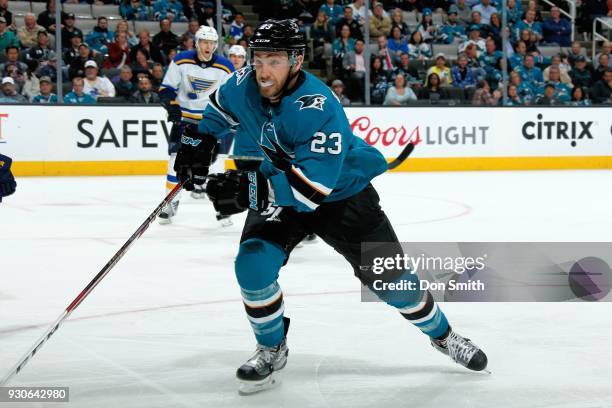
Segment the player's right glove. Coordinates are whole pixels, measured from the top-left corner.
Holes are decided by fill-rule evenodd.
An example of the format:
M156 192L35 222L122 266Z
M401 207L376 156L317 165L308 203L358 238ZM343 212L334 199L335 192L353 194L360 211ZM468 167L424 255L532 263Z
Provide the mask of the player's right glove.
M3 197L10 195L14 193L16 189L16 182L14 177L10 169L13 160L6 156L0 154L0 203Z
M178 180L183 183L183 188L189 191L193 190L195 185L203 185L208 174L209 168L214 155L217 144L216 138L212 135L199 133L196 124L187 124L184 128L179 149L175 160L174 169L176 171Z
M182 113L179 105L177 104L169 104L165 106L168 114L168 121L175 123L180 123L182 118Z
M209 176L206 188L206 192L216 211L222 215L230 215L242 212L249 209L261 212L269 207L270 201L269 195L270 191L267 179L259 171L243 171L229 170L224 173L218 174L213 174Z

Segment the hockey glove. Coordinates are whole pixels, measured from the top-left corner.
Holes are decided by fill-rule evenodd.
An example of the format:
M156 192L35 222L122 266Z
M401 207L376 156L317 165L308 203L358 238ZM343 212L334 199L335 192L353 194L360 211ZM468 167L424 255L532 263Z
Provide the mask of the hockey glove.
M177 155L174 166L179 181L183 183L183 188L189 191L193 190L195 185L200 186L204 184L217 144L216 138L211 135L198 133L197 125L191 124L187 124L184 128L180 146Z
M0 154L0 202L2 201L2 197L8 196L14 193L16 189L16 183L13 175L10 170L12 160L8 157Z
M175 123L180 123L182 118L182 113L179 105L177 104L169 104L165 106L168 114L168 121Z
M260 212L266 209L269 204L269 191L268 183L263 174L257 171L243 171L229 170L224 173L209 175L206 189L206 193L213 204L216 211L222 215L231 215L250 209Z

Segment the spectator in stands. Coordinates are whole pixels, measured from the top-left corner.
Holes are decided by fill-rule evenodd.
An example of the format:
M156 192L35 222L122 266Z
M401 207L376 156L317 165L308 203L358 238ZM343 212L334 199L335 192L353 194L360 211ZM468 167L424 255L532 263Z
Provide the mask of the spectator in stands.
M82 37L75 35L71 36L69 42L69 46L64 49L63 58L63 62L67 67L71 64L74 59L78 58L80 45L82 44Z
M349 6L345 6L343 10L344 10L343 17L336 23L335 27L336 33L336 37L340 37L340 31L344 25L348 25L350 32L350 36L355 39L363 39L363 36L359 22L353 17L353 9Z
M408 53L402 53L400 56L399 62L393 72L393 77L394 77L400 74L404 76L407 84L412 87L421 87L421 81L419 77L419 74L416 68L410 66L410 58Z
M609 55L607 54L602 54L599 56L597 68L593 70L593 74L592 74L594 82L599 81L605 74L605 73L609 68Z
M365 22L366 16L366 12L365 1L363 0L355 0L354 2L349 5L352 9L353 11L353 15L358 21L362 26Z
M245 65L246 61L246 51L242 46L238 45L234 45L229 49L228 56L235 70L239 70Z
M66 94L63 99L64 103L69 104L96 104L96 99L90 95L84 92L84 79L80 77L75 77L72 81L73 87L72 91Z
M472 11L472 15L471 13L472 18L470 24L470 26L477 26L481 35L483 38L487 38L489 34L489 29L488 25L482 23L482 17L479 11Z
M101 16L98 19L97 25L93 29L86 37L86 42L91 49L103 54L106 54L108 51L108 44L113 40L114 36L114 32L108 29L108 18Z
M70 80L76 77L85 77L85 63L90 60L94 60L100 55L89 49L87 43L83 43L79 45L79 55L71 60L68 70Z
M527 9L523 12L522 18L524 19L528 11L533 11L535 14L535 21L542 23L543 19L541 14L539 10L538 0L529 0L527 5Z
M498 50L503 50L502 43L502 27L501 20L499 14L495 13L490 17L492 18L488 27L489 29L489 37L493 39ZM508 48L512 45L508 42L507 44Z
M149 12L147 7L144 2L142 2L139 0L122 0L119 8L120 14L122 18L128 20L132 20L143 21L148 20Z
M356 40L354 51L350 51L346 53L343 59L343 68L348 78L349 84L348 89L353 92L350 96L351 99L363 99L363 90L366 71L366 64L364 50L364 44L363 40Z
M459 45L458 50L459 53L464 52L468 46L468 45L473 44L477 47L478 55L481 53L486 51L486 43L484 39L480 35L480 27L477 25L473 25L469 27L468 34L468 39Z
M465 4L465 0L457 0L455 5L459 24L465 26L469 26L471 23L472 16L472 11L469 6Z
M460 54L457 60L457 64L451 68L451 77L453 86L463 88L471 88L475 87L477 83L476 78L472 70L468 66L468 59L464 54Z
M504 104L506 106L521 106L525 103L518 93L516 85L510 84L508 86L507 99Z
M558 98L557 98L554 85L549 83L545 85L544 89L544 93L537 98L536 103L538 105L550 106L563 104Z
M49 40L48 35L46 31L39 31L37 38L37 45L34 46L28 49L25 57L26 61L36 61L42 66L46 65L51 57L55 56L54 50L50 48Z
M20 71L15 64L11 63L6 63L3 72L3 76L11 77L14 81L16 88L18 92L22 89L25 81L24 78L26 71Z
M452 85L452 81L450 68L446 66L446 56L442 53L437 53L435 60L435 65L429 68L426 75L429 77L431 73L435 73L439 79L439 86L443 87Z
M545 82L549 82L549 72L552 67L556 67L559 69L561 82L572 87L572 80L567 70L561 63L561 57L558 55L556 55L551 58L551 64L543 70L543 77Z
M108 57L104 61L103 65L105 69L120 68L125 65L131 64L130 50L127 41L127 36L125 32L120 32L115 34L115 40L108 45Z
M571 43L571 35L572 29L571 24L567 19L561 18L560 9L556 6L551 8L550 15L552 16L544 22L543 27L544 40L546 43L557 44L563 47L568 47Z
M515 71L510 72L510 84L516 87L517 93L521 99L522 103L526 105L530 104L534 100L533 93L533 89L526 84L522 82L520 75Z
M389 71L385 70L383 64L381 56L375 56L371 59L370 74L370 83L371 87L370 91L372 104L382 104L385 98L387 90L389 86Z
M599 64L599 59L602 54L604 54L608 55L608 68L612 68L612 58L610 58L610 55L612 47L611 43L609 41L605 41L602 45L601 52L595 55L594 61L593 62L594 68L598 68Z
M191 24L194 20L197 24L198 28L200 24L204 24L204 11L202 5L199 1L193 0L183 0L183 12L186 18L190 24L190 32L191 30Z
M247 44L249 40L253 34L253 28L251 25L247 24L246 23L243 32L243 38L242 36L241 40L246 40L247 42Z
M520 40L515 44L515 51L513 55L508 57L508 61L510 68L514 70L518 68L522 65L524 58L527 53L526 49L526 45L524 41Z
M350 106L351 102L349 98L347 98L344 94L344 86L343 82L339 79L335 79L332 83L331 87L334 93L343 106Z
M37 24L41 26L46 30L54 34L56 30L55 22L56 24L55 9L55 0L46 0L46 9L38 15ZM66 13L62 11L61 14L61 23L64 24L66 17Z
M171 49L174 49L178 46L179 40L176 34L171 31L171 21L168 19L162 19L160 22L160 30L157 34L153 36L152 42L156 47L167 55Z
M583 88L579 86L575 86L572 90L571 99L567 104L571 106L591 106L592 104L591 100L586 97L586 93Z
M448 99L448 93L444 88L440 86L440 78L436 73L432 73L427 76L426 81L426 86L420 89L418 97L419 100L429 100L431 104L437 104L441 100Z
M133 80L133 74L132 70L129 65L125 65L121 67L119 75L114 78L112 82L115 88L117 97L122 97L126 99L126 101L129 99L136 89Z
M487 25L490 23L490 19L492 14L497 13L497 9L491 5L491 0L481 0L480 3L473 6L472 10L480 12L481 18L481 23Z
M200 26L198 21L194 19L192 19L191 21L190 19L188 26L188 30L184 33L189 36L195 41L195 34L199 28L199 26Z
M534 57L531 55L525 55L523 65L516 70L521 77L522 82L531 87L531 88L535 95L538 88L540 88L543 82L543 76L542 72L539 68L534 65Z
M488 82L493 88L497 88L497 84L502 80L501 63L503 56L502 52L497 50L496 49L495 41L490 38L486 40L486 51L480 55L479 59L482 66L486 73L486 78Z
M376 3L374 6L373 13L371 13L369 17L370 31L370 37L389 36L391 29L391 21L389 17L384 15L384 11L383 7L381 3Z
M582 54L575 59L575 65L573 69L569 72L570 77L574 87L584 88L586 89L590 88L593 83L592 73L590 68L587 67L586 59Z
M378 51L377 49L376 55L380 56L383 66L384 71L392 71L394 67L394 63L393 61L396 57L388 47L387 37L383 36L379 36L377 39Z
M321 6L319 10L324 12L327 16L330 23L333 26L342 18L343 14L343 9L340 5L334 4L334 0L325 0L325 3Z
M500 91L498 90L491 92L490 86L486 80L482 80L477 83L476 90L473 96L472 103L473 105L496 106L502 96Z
M77 36L83 38L83 33L80 29L75 26L75 15L71 13L66 15L66 20L65 18L64 24L61 30L62 48L66 49L71 47L71 41L72 37Z
M152 68L151 71L151 77L153 89L156 93L162 82L164 75L164 69L162 65L163 64L155 63Z
M476 45L472 43L468 45L465 49L465 53L464 53L466 57L468 62L468 66L472 72L475 77L476 81L477 82L486 78L486 74L485 70L481 67L479 58L478 57L479 53L478 49Z
M117 22L115 29L115 38L119 32L125 32L127 41L129 47L132 47L139 43L139 39L134 33L134 32L129 29L129 24L127 20L122 19Z
M90 60L85 63L84 92L90 95L96 99L99 97L114 97L116 93L115 89L111 81L107 78L98 76L98 67L96 61Z
M525 18L517 23L514 27L515 33L515 38L521 38L520 35L521 31L527 30L536 34L537 40L538 42L542 40L543 36L543 30L542 26L540 22L536 21L536 12L533 10L528 10L525 14Z
M532 54L538 52L537 44L537 40L534 35L532 37L532 32L526 29L521 31L519 35L520 35L519 41L521 41L525 43L526 49L526 53Z
M40 90L40 94L37 95L31 98L31 103L58 103L57 95L53 93L53 84L50 77L46 76L42 76L39 81Z
M399 8L394 8L391 18L391 26L392 32L394 27L399 27L402 36L406 38L410 35L411 31L407 24L403 20L403 11Z
M417 25L416 29L421 35L424 43L430 43L434 41L438 36L438 31L436 26L433 22L432 11L428 8L424 8L422 13L421 22Z
M408 44L405 38L402 35L400 26L393 26L391 32L391 36L387 42L387 46L390 51L392 55L392 60L397 60L402 53L408 53Z
M4 77L2 80L0 98L0 103L27 103L28 101L25 97L17 92L16 87L15 80L11 77Z
M180 36L180 42L179 46L177 50L179 52L190 50L194 48L194 42L193 38L186 34L184 34Z
M546 85L552 85L555 89L555 98L562 102L568 102L571 98L571 87L561 81L560 74L561 76L560 70L558 66L551 66L549 72L549 80Z
M17 36L20 42L22 48L29 48L35 46L37 42L37 36L39 31L45 31L45 28L37 24L35 15L32 13L26 13L24 16L24 26L20 27L17 31Z
M344 58L346 54L355 50L356 39L350 37L350 28L345 24L341 29L339 37L335 39L332 45L332 64L335 72L339 72L339 69L342 67ZM323 53L324 51L319 41L314 43L315 48L314 52L315 58ZM316 23L312 25L314 30ZM313 31L311 28L311 36ZM316 39L313 36L313 41Z
M5 48L6 61L0 65L0 72L3 77L8 75L6 71L8 66L14 66L22 73L26 71L27 65L23 62L19 61L19 47L10 45Z
M130 52L133 62L136 58L136 52L140 49L145 49L150 56L151 60L158 63L163 63L164 61L162 54L159 48L155 44L151 43L150 39L150 35L148 31L143 29L140 32L138 36L139 38L139 43L134 46Z
M29 102L36 95L40 94L40 83L39 79L35 73L38 69L38 65L37 61L33 60L27 62L28 68L22 78L22 83L20 84L20 88L19 93L26 97ZM55 78L58 77L56 73Z
M520 7L520 1L518 4L516 0L507 0L507 11L506 9L507 16L507 20L508 26L512 26L522 19L521 18L522 13Z
M4 18L8 27L11 27L11 31L13 28L12 29L13 22L13 18L12 14L8 9L8 0L0 0L0 17Z
M142 48L136 51L134 59L131 66L132 71L135 76L141 73L146 73L148 76L154 64L150 59L150 55L148 53L146 49Z
M242 13L237 13L234 15L234 19L230 26L229 31L229 35L235 39L236 40L240 39L243 35L244 25L245 25L244 16Z
M424 43L420 31L414 31L411 36L408 47L408 53L410 57L414 59L423 60L428 59L432 57L433 53L431 45Z
M165 19L172 21L185 21L186 19L183 13L183 7L181 3L177 0L155 0L153 3L153 16L155 20L161 21Z
M160 99L158 94L152 90L152 85L151 80L147 77L141 77L138 81L138 90L131 95L128 101L132 103L147 104L160 104Z
M0 50L5 50L7 46L12 46L19 47L19 42L13 31L7 29L7 22L4 17L0 17Z
M447 22L441 27L439 31L441 43L451 44L455 42L463 41L467 39L465 32L465 28L459 23L458 16L457 7L454 5L449 7L449 9Z
M579 41L575 41L571 44L571 48L568 53L568 60L573 69L576 60L579 55L581 55L586 56L586 52L582 47L581 43Z
M311 27L310 33L310 37L313 42L314 57L314 61L317 66L324 67L325 65L325 60L332 54L331 50L333 47L331 43L333 40L333 26L329 23L329 19L326 13L322 9L318 11L316 19ZM350 36L350 29L347 34L346 30L341 34L340 38L334 41L334 46L341 45L346 45L346 41ZM341 62L342 55L338 57L334 52L333 57L337 61L339 57ZM340 30L344 30L343 26Z
M412 89L406 86L406 80L402 74L395 75L394 86L389 87L386 94L385 99L383 104L390 106L403 106L407 105L411 101L415 101L418 99Z

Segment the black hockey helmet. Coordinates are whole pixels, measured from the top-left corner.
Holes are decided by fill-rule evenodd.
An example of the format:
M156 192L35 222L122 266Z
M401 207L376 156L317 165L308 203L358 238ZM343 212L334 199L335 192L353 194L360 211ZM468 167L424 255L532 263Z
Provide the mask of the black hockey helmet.
M291 58L304 53L306 46L305 35L301 32L296 20L292 19L279 20L269 19L258 26L249 40L248 45L252 51L260 50L277 51L287 51Z

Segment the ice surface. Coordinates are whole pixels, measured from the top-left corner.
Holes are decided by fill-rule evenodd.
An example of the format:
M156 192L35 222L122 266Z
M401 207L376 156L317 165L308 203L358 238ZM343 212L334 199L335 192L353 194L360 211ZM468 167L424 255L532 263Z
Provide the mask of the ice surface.
M320 241L296 250L281 275L287 314L292 318L289 361L279 388L248 397L238 395L233 373L254 350L254 340L243 310L232 266L244 216L235 216L233 227L221 228L215 220L210 203L183 195L178 215L171 226L153 225L13 382L16 386L70 386L71 407L516 407L594 408L612 406L612 305L608 303L523 303L468 304L448 303L442 305L454 328L483 347L489 356L492 375L468 372L432 349L425 337L385 304L360 303L359 285L345 261ZM0 374L12 366L127 239L162 198L164 177L104 177L96 178L20 178L17 193L0 204ZM612 241L612 171L548 172L491 172L387 174L375 180L384 207L403 241ZM18 403L16 407L49 406L45 404Z

